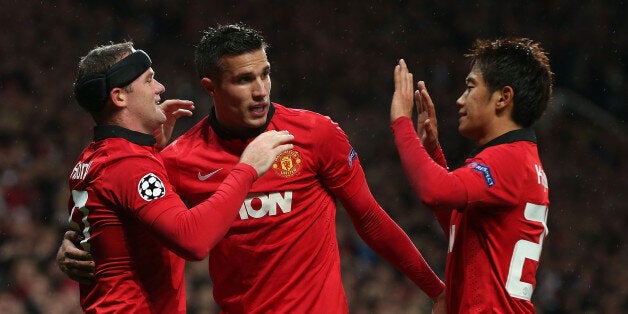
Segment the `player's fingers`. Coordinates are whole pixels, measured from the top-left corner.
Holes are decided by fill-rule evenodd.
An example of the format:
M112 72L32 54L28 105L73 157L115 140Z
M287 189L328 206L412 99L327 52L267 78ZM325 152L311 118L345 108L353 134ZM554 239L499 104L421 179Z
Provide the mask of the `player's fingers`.
M283 130L278 132L283 136L293 137L293 135L287 130Z
M422 90L422 95L425 100L426 109L428 113L428 117L429 116L433 118L435 117L435 113L434 104L428 92L424 82L422 81L421 80Z
M278 136L279 142L279 143L283 143L292 142L290 141L294 140L294 136L292 134L288 133L286 134L280 134L279 138Z
M399 64L395 66L394 71L394 78L395 90L396 92L400 90L401 86L401 68Z
M194 104L193 101L188 100L174 99L170 99L163 101L161 104L162 107L173 108L181 108L190 109L194 108Z
M278 150L277 149L277 148L283 145L289 144L293 139L294 137L290 134L282 134L272 138L272 141L268 144L270 144L268 148L272 153L277 154L286 149Z
M271 151L273 151L273 155L277 155L280 153L294 148L294 145L292 144L284 144L277 146Z
M85 261L68 258L58 262L60 268L67 273L68 271L75 272L95 272L95 263L92 261Z
M77 232L72 230L65 231L63 239L71 241L72 243L76 243L80 241L80 237L78 233Z
M398 86L398 91L404 94L407 93L408 88L407 84L408 80L408 74L412 75L408 72L408 69L404 59L400 59L399 61L398 68L396 68L396 79L397 77L396 84L397 88Z
M78 270L86 272L91 272L95 271L95 263L92 261L86 261L72 260L71 265L72 263L72 268Z
M171 115L174 119L175 120L183 116L192 116L193 114L191 110L185 109L178 109L171 114Z
M85 251L80 250L76 248L73 249L65 251L64 256L67 260L72 260L84 262L89 262L93 263L91 254Z
M425 131L428 139L429 138L434 138L435 136L434 137L435 132L432 124L430 123L431 121L430 119L426 119L425 122Z
M295 137L287 131L281 131L271 130L265 132L261 134L252 142L247 146L249 150L260 151L273 151L273 149L282 144L292 141Z
M160 106L164 112L170 114L177 111L178 110L182 109L187 110L192 110L195 108L193 102L188 100L173 99L169 99L160 104Z
M427 99L425 94L426 90L424 81L421 81L417 82L417 88L419 92L419 96L421 100L422 104L422 107L423 111L426 111L428 106L427 101L428 103L428 99Z
M276 142L277 140L277 144L292 140L294 137L289 131L285 130L278 131L274 130L270 130L272 131L266 131L268 132L268 136L272 137Z
M412 97L413 93L413 74L409 72L408 72L406 76L405 90L406 94Z
M417 111L420 114L424 112L425 110L425 106L424 101L421 94L420 90L416 90L414 93L414 97L416 105Z

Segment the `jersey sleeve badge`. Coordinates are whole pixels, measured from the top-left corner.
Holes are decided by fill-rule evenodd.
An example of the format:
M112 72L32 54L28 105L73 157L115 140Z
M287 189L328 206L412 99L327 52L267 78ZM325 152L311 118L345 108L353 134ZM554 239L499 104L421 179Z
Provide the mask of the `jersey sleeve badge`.
M351 149L347 157L347 160L349 168L350 170L353 166L354 161L357 157L357 153L353 147L351 147Z
M163 197L166 193L164 185L161 179L156 175L152 173L149 173L140 179L138 186L138 190L139 194L144 200L149 201Z
M482 174L485 181L485 182L489 188L493 186L495 182L489 167L486 165L479 163L475 162L471 162L466 166Z

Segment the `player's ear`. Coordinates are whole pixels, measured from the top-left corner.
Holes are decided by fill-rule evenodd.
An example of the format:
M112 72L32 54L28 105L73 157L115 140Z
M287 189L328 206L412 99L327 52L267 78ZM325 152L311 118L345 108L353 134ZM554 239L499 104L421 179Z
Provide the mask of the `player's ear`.
M129 95L128 94L124 89L119 87L116 87L111 90L110 94L110 98L114 106L119 107L124 107L127 105L126 103Z
M496 97L498 97L496 105L496 109L499 110L512 105L514 98L514 91L512 87L510 86L504 86L501 90L496 91Z
M213 96L216 85L214 81L209 78L205 77L201 79L201 84L204 90L211 96Z

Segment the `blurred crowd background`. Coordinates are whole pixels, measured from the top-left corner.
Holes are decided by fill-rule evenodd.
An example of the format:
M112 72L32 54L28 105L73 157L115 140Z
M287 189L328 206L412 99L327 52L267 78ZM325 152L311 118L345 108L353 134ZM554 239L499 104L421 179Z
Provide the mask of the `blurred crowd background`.
M193 66L193 49L205 27L241 22L260 30L268 41L273 83L272 100L287 106L313 110L332 117L346 131L362 162L373 194L394 219L402 226L442 279L447 245L435 220L410 189L402 171L389 128L389 105L393 90L392 71L399 57L406 59L416 79L425 80L437 107L441 143L452 167L460 166L473 146L457 133L456 100L463 90L469 63L463 56L476 38L525 36L541 42L549 53L556 77L554 101L536 127L540 152L550 184L549 236L544 244L533 300L539 313L618 313L628 311L628 256L626 230L628 224L627 161L628 129L626 125L628 92L628 5L623 1L529 1L517 3L484 0L461 3L457 1L140 1L24 1L0 0L1 37L0 46L0 313L80 313L77 285L63 276L53 260L67 223L68 177L78 152L91 140L93 119L79 108L71 93L79 58L97 45L129 39L152 56L157 78L167 87L162 99L179 98L194 100L197 108L193 117L180 120L175 133L179 135L207 114L212 102L202 91ZM352 313L429 313L430 300L407 279L363 245L343 210L339 210L337 223L344 281ZM187 272L189 313L216 313L206 262L188 263Z

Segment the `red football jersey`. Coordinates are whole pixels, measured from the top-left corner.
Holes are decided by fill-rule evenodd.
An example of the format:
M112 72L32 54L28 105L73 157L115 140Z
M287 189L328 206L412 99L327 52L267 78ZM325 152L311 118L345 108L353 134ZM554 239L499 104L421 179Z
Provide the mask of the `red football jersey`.
M547 219L549 203L547 179L539 158L534 132L530 129L515 130L505 134L478 148L466 161L464 166L448 173L443 166L430 161L417 136L410 119L398 119L392 124L395 138L405 170L412 184L423 200L428 200L441 222L448 220L443 218L449 215L449 226L443 226L449 241L446 271L446 280L448 299L448 310L453 313L463 312L522 313L534 313L534 306L530 301L536 282L535 278L543 242L548 232Z
M81 304L85 312L164 313L184 313L185 309L184 261L167 249L172 250L184 257L199 260L204 258L212 247L222 238L235 218L240 205L258 174L250 165L238 164L210 199L189 210L170 185L162 162L154 146L154 136L131 131L117 126L99 126L95 128L95 140L82 153L70 176L71 197L69 202L70 226L85 236L81 247L92 253L96 266L95 283L91 285L80 285Z
M71 198L69 202L70 226L83 235L82 248L90 252L96 265L95 281L94 285L80 285L80 301L85 313L103 312L136 313L185 313L184 260L167 250L149 230L136 218L140 211L150 211L159 206L169 206L168 202L181 202L167 182L167 175L154 147L155 137L108 126L122 137L112 137L92 142L80 155L70 177ZM96 137L106 129L98 126L95 131Z
M269 171L254 183L251 192L241 206L238 218L223 240L210 252L209 270L214 286L214 298L225 313L338 313L349 312L340 274L340 259L335 227L336 197L342 201L362 237L381 254L396 260L405 267L404 271L413 272L411 279L427 283L432 296L442 291L442 284L425 263L416 249L400 228L388 217L371 196L359 161L344 132L327 117L306 110L290 109L273 103L265 130L289 130L294 136L294 148L279 155ZM237 161L246 144L252 140L234 138L215 121L213 110L209 117L203 120L161 152L172 183L183 198L194 205L212 193Z

